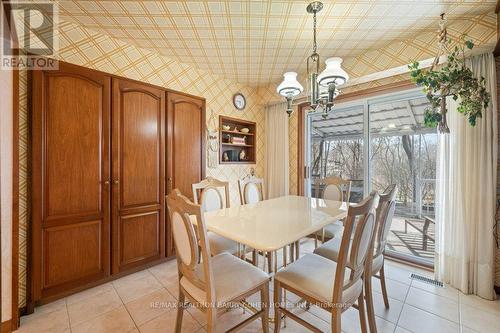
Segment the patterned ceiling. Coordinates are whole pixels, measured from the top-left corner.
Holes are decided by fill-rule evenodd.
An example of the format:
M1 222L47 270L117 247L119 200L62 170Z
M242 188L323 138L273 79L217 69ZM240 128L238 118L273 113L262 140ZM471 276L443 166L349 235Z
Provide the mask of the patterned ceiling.
M279 81L283 72L290 70L305 73L305 60L311 51L312 43L312 16L304 11L309 1L253 1L60 1L60 20L74 23L121 40L136 46L157 52L173 59L250 86L260 86ZM325 1L324 9L318 14L318 51L324 58L336 55L347 59L361 56L371 50L379 49L391 43L407 40L419 34L434 34L439 13L446 12L451 25L475 20L479 16L494 12L496 0L440 1L391 1L387 0Z

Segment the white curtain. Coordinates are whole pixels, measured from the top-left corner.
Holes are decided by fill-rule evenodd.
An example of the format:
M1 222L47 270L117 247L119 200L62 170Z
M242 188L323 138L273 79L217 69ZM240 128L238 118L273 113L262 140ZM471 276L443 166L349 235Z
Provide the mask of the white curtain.
M289 157L288 116L286 112L286 103L268 106L265 111L266 117L266 180L267 198L273 198L289 194Z
M494 299L494 266L495 244L493 234L496 200L497 127L497 102L495 61L492 54L484 54L467 60L467 66L471 68L477 77L486 77L486 86L491 96L491 102L487 110L483 110L482 118L478 120L475 127L471 127L465 117L457 112L458 103L449 98L447 115L450 134L439 134L436 194L437 215L436 274L438 279L455 287L468 294L475 294L486 299Z

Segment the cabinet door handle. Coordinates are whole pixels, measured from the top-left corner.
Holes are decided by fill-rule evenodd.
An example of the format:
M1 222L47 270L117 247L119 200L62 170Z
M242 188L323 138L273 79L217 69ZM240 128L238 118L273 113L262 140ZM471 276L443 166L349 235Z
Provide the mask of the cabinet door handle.
M117 185L121 182L118 180L114 180L113 184L114 183L116 185Z
M104 181L105 186L106 185L109 185L111 183L109 182L111 181L108 180Z
M170 178L167 178L167 194L169 194L170 193L172 189L172 185L173 183L172 178L168 177Z

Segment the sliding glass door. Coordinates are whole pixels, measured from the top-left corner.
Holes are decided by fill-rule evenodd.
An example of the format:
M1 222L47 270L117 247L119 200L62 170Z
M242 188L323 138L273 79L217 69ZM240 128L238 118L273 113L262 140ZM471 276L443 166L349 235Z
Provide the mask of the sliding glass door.
M357 202L371 190L382 191L391 184L396 184L398 188L397 202L395 215L389 235L386 253L411 261L432 266L434 255L434 225L437 135L435 130L426 128L423 123L424 110L429 107L428 101L418 89L394 94L337 105L325 120L319 113L312 113L307 116L307 141L310 145L306 151L306 162L310 169L309 194L317 196L312 185L315 179L336 176L352 180L351 202Z
M391 184L395 184L399 187L396 199L396 209L388 239L387 252L424 264L432 264L434 256L434 232L435 192L437 137L436 130L424 127L424 110L430 106L427 99L419 94L400 94L368 102L370 121L370 185L373 190L382 191Z

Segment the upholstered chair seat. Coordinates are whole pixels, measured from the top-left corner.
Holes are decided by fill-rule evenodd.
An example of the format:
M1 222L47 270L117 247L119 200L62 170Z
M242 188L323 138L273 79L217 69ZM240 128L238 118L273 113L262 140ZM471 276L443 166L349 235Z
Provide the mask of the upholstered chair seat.
M334 223L327 225L323 230L324 235L325 239L340 238L342 237L343 229L342 221L338 221Z
M333 238L320 246L314 250L314 253L328 259L336 262L338 259L340 248L341 238ZM382 255L379 255L373 258L372 266L372 270L373 274L375 274L380 271L380 270L383 265L383 259L384 259Z
M332 302L333 292L335 281L333 278L337 269L337 263L315 254L307 254L294 263L287 266L276 273L275 279L287 285L304 293L310 297L326 302ZM363 284L362 280L360 279L344 290L342 296L342 302L349 303L354 303L360 294ZM345 270L343 285L346 286L350 281L351 270L347 267Z
M210 250L213 255L224 253L228 253L233 255L237 255L242 247L236 242L212 232L208 232L207 234L209 242Z
M218 306L223 306L223 304L231 300L237 299L257 286L263 283L270 278L266 273L247 262L227 253L221 253L211 258L215 288L215 298ZM203 302L207 299L205 291L191 283L188 278L182 277L180 283L186 292L199 302ZM195 270L195 276L203 282L203 266L198 266Z

